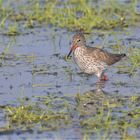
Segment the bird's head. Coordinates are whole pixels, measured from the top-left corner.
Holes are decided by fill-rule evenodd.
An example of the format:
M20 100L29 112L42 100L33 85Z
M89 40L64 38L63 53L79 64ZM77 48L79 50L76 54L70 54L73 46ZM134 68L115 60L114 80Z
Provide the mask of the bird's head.
M67 59L69 57L74 50L78 47L82 47L86 45L86 41L84 35L81 33L77 33L77 34L73 36L72 45L72 46L68 55L67 54Z

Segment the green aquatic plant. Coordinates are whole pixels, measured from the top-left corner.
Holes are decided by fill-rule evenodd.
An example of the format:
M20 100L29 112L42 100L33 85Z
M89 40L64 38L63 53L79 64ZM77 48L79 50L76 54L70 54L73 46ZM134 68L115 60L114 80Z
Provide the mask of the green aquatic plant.
M37 1L30 2L26 5L22 6L22 10L20 7L16 7L20 9L21 12L16 13L8 3L9 7L11 11L10 17L7 11L5 12L0 13L0 17L1 15L3 17L1 23L4 27L4 22L7 20L12 20L12 22L19 23L21 20L26 22L27 26L27 27L32 28L34 27L34 22L39 24L46 23L46 25L52 25L56 27L66 28L70 30L81 29L81 28L85 30L86 31L91 32L93 28L107 29L112 29L118 27L126 27L130 25L134 24L139 21L139 16L136 14L135 9L136 5L132 2L128 3L121 3L118 1L114 1L108 0L110 1L101 2L100 4L93 1L80 0L76 1L65 1L63 2L55 0L51 1L47 1L42 4L40 1L36 0ZM2 1L0 3L1 7L5 8ZM30 12L25 12L25 11L29 11Z
M60 114L56 113L58 114L52 113L54 112L48 113L46 115L45 111L37 106L29 105L24 105L17 107L13 107L11 106L7 107L8 116L9 118L9 122L10 128L14 126L15 127L22 129L33 129L36 124L40 125L40 128L45 128L46 126L46 130L53 129L58 129L56 128L61 127L61 124L69 122L68 121L68 117L66 115Z
M8 53L9 55L9 50L13 45L14 42L15 44L15 40L12 38L11 38L7 46L7 48L6 46L0 56L0 66L2 66L3 62L7 56Z
M38 130L52 130L61 128L70 124L71 122L71 118L69 112L65 110L68 109L70 109L66 99L58 98L60 97L54 99L53 96L48 96L43 97L36 97L34 98L39 99L39 101L35 103L32 103L28 98L20 100L20 105L18 106L9 106L5 107L5 110L6 116L9 126L8 125L9 130L13 130L17 129L26 130L33 129L38 126Z
M112 98L111 96L104 95L99 95L95 93L91 92L90 94L89 92L82 95L78 94L76 98L78 98L78 111L82 116L80 120L80 124L84 134L89 136L93 140L92 136L97 139L115 139L113 138L125 139L136 138L136 136L132 134L129 134L129 130L133 129L134 130L138 129L140 125L139 121L140 113L139 115L140 110L137 107L139 101L139 96L124 97L123 98L118 96ZM130 107L126 110L124 109L125 105L126 106ZM97 103L95 98L99 98L98 99ZM114 102L113 103L113 98L115 98ZM112 107L112 103L116 105L113 105ZM79 106L83 106L84 107L79 107ZM91 112L90 108L91 109L93 110ZM88 114L85 112L89 112ZM85 103L87 104L82 104Z
M15 24L10 26L9 25L8 32L6 34L9 36L14 36L19 34L18 27L17 26L19 25Z
M131 62L131 66L132 65L130 69L130 74L133 74L131 75L135 74L135 71L138 70L136 69L140 67L140 49L138 48L132 48L134 49L130 48L129 53L129 58Z
M52 3L46 4L46 21L48 21L52 24L56 26L62 27L63 28L65 27L70 29L75 28L81 28L85 30L90 31L93 27L100 28L104 28L109 29L107 28L112 28L111 26L113 23L115 27L116 26L119 25L119 21L110 19L105 19L103 16L99 15L97 9L91 6L85 1L77 1L79 2L72 3L68 2L70 3L61 4L59 5L63 5L62 8L59 8L57 1L55 4L54 2ZM88 27L87 25L88 23ZM50 8L51 7L53 8Z
M84 138L88 138L91 139L93 135L95 139L112 139L116 137L116 136L121 139L135 138L135 134L129 134L129 129L137 130L140 126L140 109L138 108L139 104L139 96L122 97L118 96L111 96L103 94L99 94L91 92L88 92L84 94L77 94L75 98L76 104L74 101L72 96L59 96L55 94L51 95L43 96L38 96L32 97L37 101L33 102L28 98L20 99L20 105L16 106L10 106L10 105L3 107L8 126L7 124L5 127L0 128L0 133L4 133L10 131L22 130L23 132L35 129L39 131L47 131L76 126L78 123L78 128L81 129L83 134L84 134ZM125 109L127 106L127 110Z
M10 6L10 4L8 0L6 5L4 5L4 1L2 0L0 0L0 20L1 18L0 23L0 28L1 26L4 30L5 28L5 23L8 18L10 18L10 16L13 12Z

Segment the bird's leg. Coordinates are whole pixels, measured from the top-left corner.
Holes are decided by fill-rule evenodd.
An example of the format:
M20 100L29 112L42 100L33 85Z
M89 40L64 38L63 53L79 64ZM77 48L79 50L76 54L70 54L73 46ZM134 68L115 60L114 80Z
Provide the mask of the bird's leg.
M103 73L102 73L99 79L99 81L108 81L109 80L107 75L106 75Z
M104 81L108 81L109 80L107 75L103 75L103 77Z

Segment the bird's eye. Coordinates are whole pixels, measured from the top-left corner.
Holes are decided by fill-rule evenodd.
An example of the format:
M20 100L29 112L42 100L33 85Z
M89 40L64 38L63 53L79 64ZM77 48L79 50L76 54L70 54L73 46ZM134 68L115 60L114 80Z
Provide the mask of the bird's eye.
M78 39L77 42L80 42L82 40Z

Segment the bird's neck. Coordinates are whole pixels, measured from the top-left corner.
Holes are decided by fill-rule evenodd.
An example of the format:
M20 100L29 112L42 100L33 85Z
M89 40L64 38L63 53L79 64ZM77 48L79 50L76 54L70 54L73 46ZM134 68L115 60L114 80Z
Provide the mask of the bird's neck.
M83 55L86 50L86 46L79 46L81 47L77 47L74 52L75 55L78 56L80 55L78 54Z
M86 44L84 44L79 47L81 48L86 48Z

